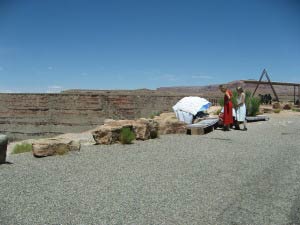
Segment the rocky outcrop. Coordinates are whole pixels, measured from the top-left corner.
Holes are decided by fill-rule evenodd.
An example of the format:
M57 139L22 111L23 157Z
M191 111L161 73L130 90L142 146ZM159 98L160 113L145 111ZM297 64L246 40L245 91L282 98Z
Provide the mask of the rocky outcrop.
M6 161L6 157L7 147L8 139L6 135L0 135L0 164L3 163L7 162Z
M79 151L81 146L79 142L74 140L59 138L49 138L45 139L41 139L37 140L32 143L32 151L34 156L37 157L42 157L56 155L62 155L70 151Z
M158 137L157 136L158 130L158 123L155 121L151 119L147 119L141 118L143 119L133 120L112 120L106 121L106 123L105 124L98 127L92 132L93 137L97 144L111 144L116 143L120 141L120 136L122 128L127 127L131 129L135 134L136 140L145 140Z
M154 117L154 120L159 124L159 128L158 130L160 135L167 134L185 134L186 132L186 124L182 122L177 119L175 113L163 113L158 116Z

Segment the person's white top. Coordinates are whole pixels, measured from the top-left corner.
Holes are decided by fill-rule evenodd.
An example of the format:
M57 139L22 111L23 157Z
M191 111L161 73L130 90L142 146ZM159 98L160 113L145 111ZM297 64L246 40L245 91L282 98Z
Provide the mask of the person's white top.
M246 115L246 106L244 102L243 104L236 109L236 120L241 122L244 121L245 121ZM242 103L242 99L245 98L245 94L243 92L242 94L238 96L237 101L238 104Z

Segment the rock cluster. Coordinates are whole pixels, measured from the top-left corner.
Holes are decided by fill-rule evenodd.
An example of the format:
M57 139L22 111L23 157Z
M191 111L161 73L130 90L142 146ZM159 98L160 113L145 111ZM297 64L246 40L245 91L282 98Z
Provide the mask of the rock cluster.
M120 142L120 136L122 128L127 127L131 129L135 134L136 140L145 140L153 138L156 138L158 134L158 123L154 120L141 118L143 119L133 120L111 120L105 121L105 124L98 127L94 130L92 132L93 137L97 144L111 144L115 143Z
M147 119L143 118L135 120L105 120L103 125L99 126L94 129L80 133L69 133L57 136L54 138L47 138L35 140L33 139L22 141L22 143L27 143L32 145L32 152L35 157L41 157L64 154L70 151L79 151L82 144L83 145L105 144L106 145L120 142L121 131L123 127L127 127L134 132L136 140L145 140L152 139L164 134L186 134L186 124L182 122L178 121L174 113L163 113L159 116L157 116L152 119ZM9 147L11 153L13 148L17 143L11 143Z
M111 144L115 143L120 142L120 137L121 131L123 127L127 127L131 129L135 134L136 140L145 140L155 138L159 135L168 134L186 134L186 124L182 122L177 119L174 113L163 113L157 116L152 119L145 119L143 118L135 120L106 120L105 124L98 127L91 132L97 144Z

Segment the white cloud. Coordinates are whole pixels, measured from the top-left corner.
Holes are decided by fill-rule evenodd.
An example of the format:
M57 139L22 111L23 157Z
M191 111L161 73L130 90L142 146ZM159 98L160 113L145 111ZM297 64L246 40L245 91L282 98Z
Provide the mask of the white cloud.
M48 88L46 92L47 93L58 93L62 91L63 89L63 87L58 85L51 85L53 86L48 86Z

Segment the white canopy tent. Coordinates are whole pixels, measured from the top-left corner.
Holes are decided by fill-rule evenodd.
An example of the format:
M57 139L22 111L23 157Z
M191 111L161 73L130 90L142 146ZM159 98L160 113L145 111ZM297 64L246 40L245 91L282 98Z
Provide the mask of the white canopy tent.
M173 109L176 115L176 116L179 120L188 124L191 124L193 120L193 118L198 112L202 111L206 111L211 105L211 103L207 100L203 98L195 96L191 96L189 97L185 97L183 98L173 106Z

